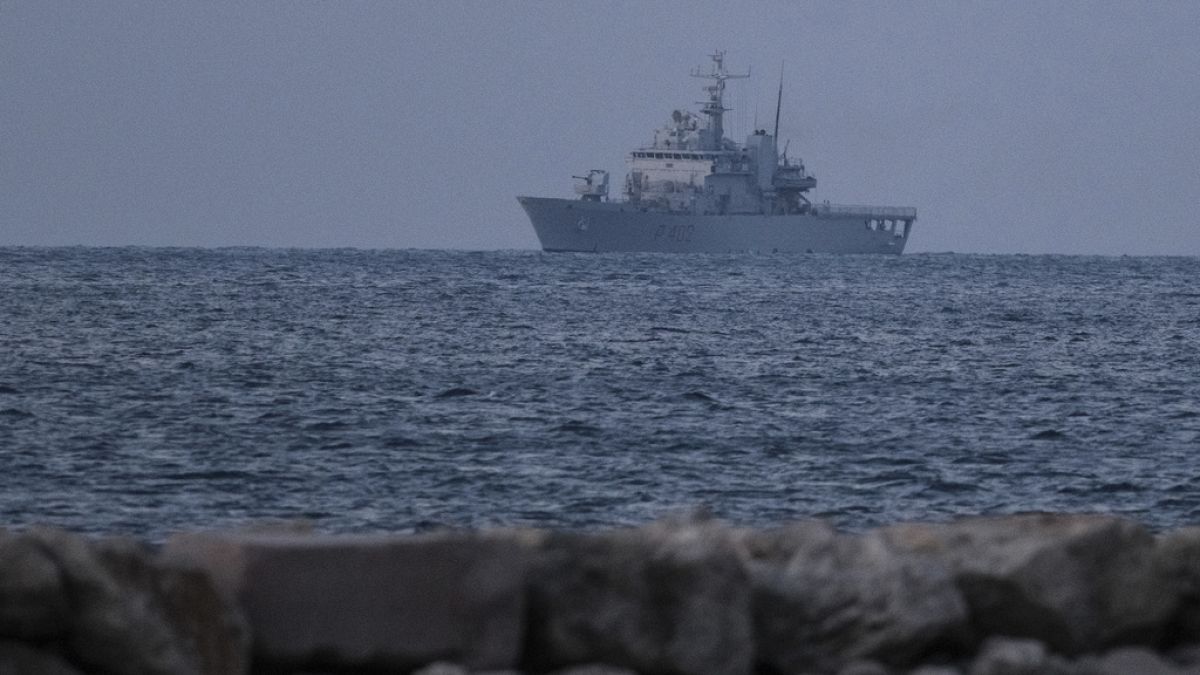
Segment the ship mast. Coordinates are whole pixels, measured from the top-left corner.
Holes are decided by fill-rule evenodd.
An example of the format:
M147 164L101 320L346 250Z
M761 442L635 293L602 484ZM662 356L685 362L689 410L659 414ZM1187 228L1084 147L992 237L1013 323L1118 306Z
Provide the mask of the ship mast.
M721 150L723 135L723 113L730 109L723 107L723 94L726 80L731 79L747 78L750 74L748 69L745 74L731 74L724 68L723 61L725 52L719 50L710 55L713 65L710 72L704 73L699 67L692 69L691 76L714 80L714 83L703 88L709 95L709 99L705 102L701 112L709 117L708 129L707 150Z
M773 137L777 146L782 98L783 84L783 63L781 62L779 85L777 100L777 106L775 116L775 120L773 133Z

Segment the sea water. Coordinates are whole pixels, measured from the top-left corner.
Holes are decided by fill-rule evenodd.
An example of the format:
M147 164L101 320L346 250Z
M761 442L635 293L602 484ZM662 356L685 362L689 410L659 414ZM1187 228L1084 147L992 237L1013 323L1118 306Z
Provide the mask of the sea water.
M263 519L306 519L328 532L409 531L471 526L593 527L643 522L679 509L701 506L732 522L761 525L817 516L849 530L904 520L1044 510L1124 514L1161 529L1200 521L1200 258L930 255L880 256L698 256L481 252L246 249L0 248L0 523L17 528L44 523L90 532L125 533L156 539L174 531L239 525Z

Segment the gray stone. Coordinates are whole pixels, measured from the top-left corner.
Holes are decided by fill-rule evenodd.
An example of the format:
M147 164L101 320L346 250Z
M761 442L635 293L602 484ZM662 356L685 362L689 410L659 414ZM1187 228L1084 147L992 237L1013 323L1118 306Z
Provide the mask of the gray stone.
M749 585L739 552L727 529L713 522L692 521L663 521L642 528L597 534L560 533L548 535L537 546L537 565L530 575L530 618L527 660L532 669L540 671L597 662L645 673L743 675L751 671L753 654Z
M1049 653L1045 645L1035 640L993 637L986 640L968 671L970 675L1070 675L1075 671L1065 659Z
M63 645L64 655L82 668L117 675L174 675L230 673L243 672L246 661L234 659L207 664L191 638L173 619L161 582L161 571L154 567L146 549L135 541L118 539L91 539L54 529L33 529L24 535L37 543L57 569L70 609L57 640Z
M891 671L885 666L877 661L867 660L855 660L844 665L841 669L837 671L837 675L890 675Z
M637 675L636 671L600 664L586 664L588 665L576 666L556 671L551 675Z
M1195 672L1194 670L1181 668L1148 649L1127 647L1113 650L1099 657L1093 656L1083 657L1076 662L1076 675L1183 675Z
M1200 665L1200 644L1196 644L1192 643L1175 646L1169 652L1169 656L1171 660L1182 665Z
M952 666L934 665L921 666L909 671L909 675L963 675L962 671L956 667Z
M524 675L520 672L515 670L503 670L471 671L461 665L449 662L439 661L428 665L412 672L411 675Z
M517 664L522 639L524 552L515 535L443 534L416 536L311 536L285 533L180 534L168 541L161 554L165 564L182 569L201 569L210 574L224 594L239 601L250 627L256 661L276 668L385 669L413 669L438 661L455 662L473 670L509 668Z
M70 591L75 609L68 644L69 651L81 664L114 673L175 673L181 675L200 672L199 662L186 649L165 619L161 604L153 592L153 582L145 551L132 542L118 541L91 542L61 531L45 530L38 533L53 549Z
M464 667L460 665L452 663L439 661L414 671L411 675L470 675L470 671Z
M84 675L81 671L57 654L37 649L23 643L7 641L0 641L0 675Z
M1179 607L1163 639L1170 644L1189 644L1200 643L1200 527L1188 527L1172 531L1159 537L1156 543L1155 557L1158 567L1176 593L1179 601Z
M1059 653L1081 653L1127 643L1151 643L1160 637L1176 608L1175 592L1156 563L1154 539L1142 526L1122 518L1094 515L1033 514L1016 516L968 519L945 525L900 524L880 531L893 545L950 564L955 582L970 608L973 628L980 639L991 634L1038 638Z
M835 672L854 660L871 659L892 666L912 666L931 651L952 648L962 642L967 623L967 608L957 591L947 566L937 559L909 553L876 532L861 536L842 535L821 524L803 523L772 532L745 534L741 539L752 579L754 615L759 661L780 672L800 672L810 668L822 672Z
M746 560L762 563L787 564L798 552L812 548L814 542L825 542L837 536L837 532L829 523L819 520L801 520L787 523L778 527L766 529L756 529L742 528L733 531L733 536Z
M207 615L194 606L173 609L168 579L171 575L153 566L146 548L130 539L91 539L50 528L37 528L18 534L0 533L0 636L51 644L79 668L114 674L225 674L245 672L248 666L244 651L229 634L213 635L209 632L214 617L226 618L231 607L209 602ZM206 578L191 580L190 587L203 586L209 582ZM208 642L208 650L199 649L201 642Z
M244 619L233 603L220 595L208 575L198 570L168 569L159 570L159 589L163 599L165 612L180 639L186 642L201 664L201 672L207 675L225 675L250 672L250 634Z
M69 623L71 609L62 576L52 555L37 538L29 535L0 532L0 636L24 639L46 639L63 635Z

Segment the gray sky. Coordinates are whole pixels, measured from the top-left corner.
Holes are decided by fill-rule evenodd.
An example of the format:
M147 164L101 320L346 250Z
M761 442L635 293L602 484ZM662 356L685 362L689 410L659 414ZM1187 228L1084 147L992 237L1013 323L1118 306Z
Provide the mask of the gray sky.
M834 202L917 206L920 215L908 250L1002 253L1200 254L1200 3L1196 2L687 2L79 2L0 0L0 245L227 245L464 248L536 248L537 241L514 195L570 196L572 173L607 167L620 185L625 152L647 141L672 110L701 100L700 81L685 76L715 48L725 49L731 70L752 67L756 76L727 90L736 138L772 118L780 62L786 70L782 135L820 181L815 198Z

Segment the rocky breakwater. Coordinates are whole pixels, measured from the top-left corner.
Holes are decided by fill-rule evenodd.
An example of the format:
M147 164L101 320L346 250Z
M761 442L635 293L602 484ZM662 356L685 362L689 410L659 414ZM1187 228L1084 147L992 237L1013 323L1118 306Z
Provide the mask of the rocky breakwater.
M0 675L73 675L79 673L195 674L240 673L249 671L249 634L240 612L219 593L206 572L160 565L154 552L141 543L123 538L90 539L58 530L41 528L18 533L0 531Z
M733 527L702 517L670 519L635 528L595 532L507 530L404 536L327 536L288 532L179 534L157 550L123 539L91 539L49 529L0 534L0 673L406 673L449 675L473 672L782 675L792 673L966 675L1200 673L1200 527L1154 535L1133 521L1104 516L1032 514L932 524L900 524L859 534L841 533L818 521L757 530Z

